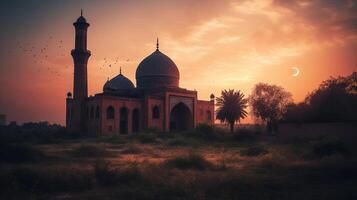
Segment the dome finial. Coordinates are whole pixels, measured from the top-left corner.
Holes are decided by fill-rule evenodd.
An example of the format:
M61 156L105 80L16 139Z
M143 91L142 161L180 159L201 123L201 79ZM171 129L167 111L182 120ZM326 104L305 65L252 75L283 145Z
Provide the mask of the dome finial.
M159 38L157 37L156 49L158 52L159 48Z
M120 65L120 74L122 74L122 70Z
M83 9L81 9L81 16L83 16Z

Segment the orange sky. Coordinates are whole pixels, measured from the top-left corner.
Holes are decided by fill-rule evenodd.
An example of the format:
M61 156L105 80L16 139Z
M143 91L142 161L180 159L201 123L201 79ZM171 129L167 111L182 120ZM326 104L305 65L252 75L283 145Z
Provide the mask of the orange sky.
M72 24L80 14L80 9L84 8L84 15L90 24L88 36L88 47L92 54L88 63L89 94L100 93L106 80L117 75L122 65L123 74L135 82L135 70L140 61L155 50L156 37L160 38L160 50L173 59L180 71L180 87L197 90L200 99L209 99L209 94L214 93L217 97L222 89L234 89L241 90L248 96L255 83L264 82L280 85L292 93L295 101L300 101L322 81L332 76L347 75L357 70L356 58L357 50L357 2L350 0L307 1L303 0L287 1L278 0L210 1L187 0L181 1L134 1L62 1L56 2L36 1L32 4L26 5L11 3L1 5L1 26L6 28L0 39L1 44L0 91L0 112L8 115L8 121L15 120L19 122L44 120L63 124L65 119L65 96L68 91L72 91L73 73L73 63L70 52L74 45L74 29ZM292 67L300 68L300 74L297 78L292 76ZM104 58L112 63L118 58L119 63L110 67L105 63Z

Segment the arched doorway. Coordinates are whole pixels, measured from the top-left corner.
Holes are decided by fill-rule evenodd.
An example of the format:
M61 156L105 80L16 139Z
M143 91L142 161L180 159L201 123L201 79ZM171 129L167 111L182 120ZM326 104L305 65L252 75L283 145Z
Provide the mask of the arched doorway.
M187 130L193 128L193 117L190 111L190 110L184 103L180 102L172 108L170 115L170 131L182 131Z
M132 117L132 131L134 132L138 132L139 130L140 124L140 120L139 111L137 108L133 110Z
M120 109L120 134L127 134L128 132L128 109L124 107Z

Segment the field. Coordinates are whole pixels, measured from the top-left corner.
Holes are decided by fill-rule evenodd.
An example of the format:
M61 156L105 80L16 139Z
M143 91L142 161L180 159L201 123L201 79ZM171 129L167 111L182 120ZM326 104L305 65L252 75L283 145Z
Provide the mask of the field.
M233 134L226 133L225 131L208 127L201 127L193 131L182 133L159 133L151 131L125 136L93 138L57 138L53 139L3 142L0 149L1 161L0 183L1 187L1 199L265 199L357 199L357 153L356 140L351 139L347 140L334 135L305 138L293 137L282 139L279 135L269 136L256 129L241 128Z

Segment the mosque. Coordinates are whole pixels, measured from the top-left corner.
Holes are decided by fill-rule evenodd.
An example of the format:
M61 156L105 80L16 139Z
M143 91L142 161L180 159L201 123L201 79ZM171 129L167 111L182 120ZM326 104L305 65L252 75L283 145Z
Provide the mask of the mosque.
M158 41L155 51L141 61L136 70L136 86L126 77L121 72L103 85L103 92L88 97L87 63L91 53L87 48L87 31L89 24L82 15L73 24L75 28L75 47L71 52L74 62L74 73L73 96L71 92L68 92L66 100L66 125L69 130L76 132L85 132L95 135L113 135L134 133L147 128L154 128L164 131L182 131L191 129L201 123L214 124L214 95L209 96L211 101L197 100L197 91L179 87L180 74L177 66L170 58L160 51Z

